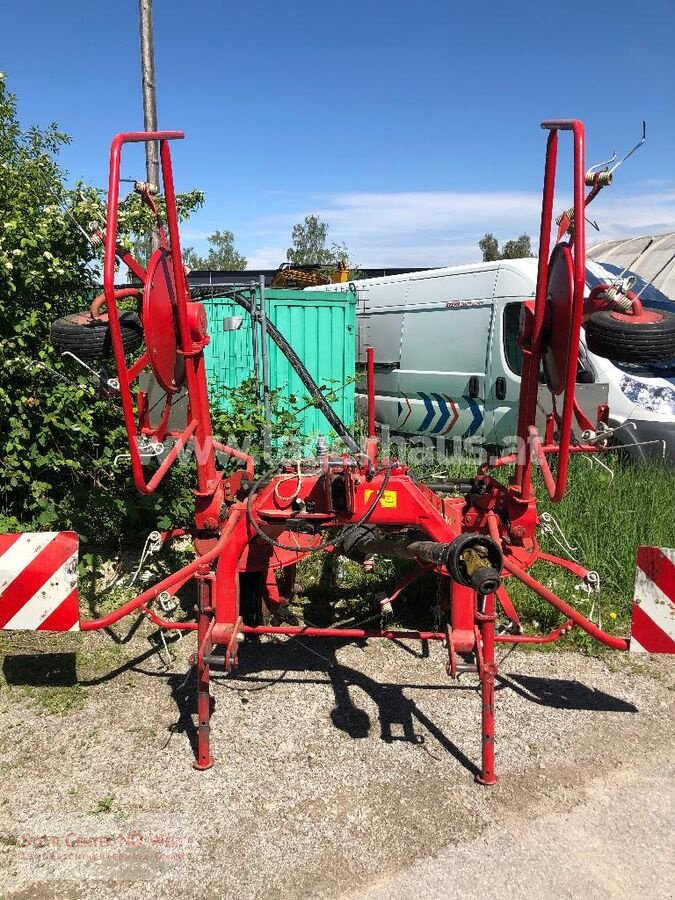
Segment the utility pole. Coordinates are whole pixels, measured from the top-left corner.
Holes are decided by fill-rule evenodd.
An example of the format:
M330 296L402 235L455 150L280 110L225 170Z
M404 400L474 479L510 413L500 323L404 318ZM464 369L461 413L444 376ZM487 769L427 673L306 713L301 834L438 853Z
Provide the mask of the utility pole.
M149 131L157 131L157 115L153 33L152 0L139 0L140 28L141 64L144 117L144 130ZM158 143L153 141L145 143L146 153L146 169L147 181L159 188L159 170ZM158 246L158 236L153 232L151 239L151 250L154 251Z

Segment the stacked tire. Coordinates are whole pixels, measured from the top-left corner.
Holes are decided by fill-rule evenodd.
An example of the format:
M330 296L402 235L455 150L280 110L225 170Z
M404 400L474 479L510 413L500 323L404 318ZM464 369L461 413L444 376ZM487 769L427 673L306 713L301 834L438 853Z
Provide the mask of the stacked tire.
M113 357L112 338L107 313L93 320L88 312L74 314L58 319L53 323L51 331L51 341L59 352L69 351L82 360L95 360ZM135 312L124 311L119 314L120 327L124 352L129 353L138 349L143 344L143 330L141 320Z
M650 320L630 322L633 317L607 310L602 310L592 314L586 325L586 342L588 350L601 357L616 361L628 363L649 363L675 358L675 314L668 311L650 311Z

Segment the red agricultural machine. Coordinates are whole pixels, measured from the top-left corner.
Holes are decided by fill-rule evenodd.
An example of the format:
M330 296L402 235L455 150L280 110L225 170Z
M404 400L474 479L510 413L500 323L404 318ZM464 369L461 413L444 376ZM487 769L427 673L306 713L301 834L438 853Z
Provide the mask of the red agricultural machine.
M380 456L373 414L373 356L369 353L369 438L362 449L327 404L321 406L346 447L343 452L283 462L275 472L257 476L252 457L217 442L212 433L203 351L209 339L203 305L191 297L182 263L169 142L184 137L180 132L129 133L116 136L111 151L104 265L104 292L88 312L54 323L53 338L60 350L78 350L80 359L96 359L112 351L118 376L106 386L120 393L134 481L141 494L152 494L185 446L192 444L196 466L193 561L104 617L80 620L73 564L76 535L6 535L0 544L0 623L3 627L87 631L106 628L126 616L139 613L160 628L196 631L198 735L196 769L210 768L210 676L212 667L232 671L250 635L283 635L345 639L408 639L440 642L447 651L447 673L451 678L468 671L478 674L482 696L482 765L477 781L494 785L495 644L548 643L578 627L608 647L627 651L631 640L608 634L527 572L538 559L565 569L590 585L593 574L580 565L541 551L535 534L540 520L533 488L533 467L539 467L549 496L558 503L565 493L570 453L597 453L609 440L608 409L602 405L591 422L574 398L581 323L607 344L607 332L638 335L663 327L624 283L602 285L585 298L585 205L611 177L607 170L585 173L583 124L577 120L544 122L548 134L536 298L523 304L520 339L524 357L516 453L479 466L475 477L456 482L453 497L420 483L406 465ZM380 628L324 628L288 623L286 590L301 559L316 552L341 554L360 561L374 555L411 560L413 567L385 601L394 605L401 591L419 575L432 570L437 577L441 626L429 631ZM158 186L137 182L135 188L156 217L158 246L144 269L117 241L121 157L125 144L158 141L167 219L162 221L154 197ZM515 578L563 614L564 622L547 635L524 634L506 586ZM557 242L550 252L558 142L561 132L571 133L574 151L574 206L560 218ZM197 621L171 621L152 603L164 592L176 593L193 578L197 582ZM134 386L140 374L149 368L164 394L164 412L151 423L147 393ZM534 426L541 367L554 402L543 435ZM170 430L171 407L180 389L188 396L187 425L179 432ZM139 287L114 288L115 260L121 259L138 279ZM151 475L141 452L149 443L171 447ZM319 390L281 335L272 333L307 385ZM258 573L261 589L244 609L242 589L247 573ZM226 475L218 461L223 454L243 464ZM122 312L117 305L131 297L138 301L138 313ZM672 585L673 563L663 556L661 575ZM506 465L515 467L507 481L496 476ZM498 613L509 622L505 630L495 628ZM244 307L250 301L232 292ZM574 438L575 422L583 438ZM130 364L130 352L141 351Z

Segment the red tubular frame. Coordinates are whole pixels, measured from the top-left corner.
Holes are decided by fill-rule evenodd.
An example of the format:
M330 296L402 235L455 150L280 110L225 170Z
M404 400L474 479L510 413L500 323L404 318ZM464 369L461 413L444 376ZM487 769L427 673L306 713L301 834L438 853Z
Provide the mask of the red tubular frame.
M578 120L555 120L542 123L542 127L550 132L547 143L537 280L533 325L529 346L525 348L518 427L518 436L522 444L522 455L516 468L514 483L523 499L532 497L531 478L533 458L537 457L550 498L556 503L561 501L566 488L575 400L577 356L584 302L585 278L585 220L584 211L585 167L585 133L583 124ZM534 427L540 367L542 357L549 270L549 260L557 161L558 131L572 131L574 146L574 287L570 333L570 351L568 355L563 408L560 428L557 470L555 476L551 471Z
M504 568L512 575L568 617L571 622L580 627L595 639L614 649L627 651L630 643L625 639L612 636L603 631L572 607L538 582L523 569L505 555L503 560ZM496 540L500 539L498 518L491 513L488 517L489 533Z
M373 346L366 347L367 367L367 406L368 438L374 438L376 433L375 430L375 354Z
M182 260L169 141L183 138L185 133L178 131L120 133L114 138L111 146L104 265L104 294L109 316L113 348L120 388L120 397L129 446L133 479L139 492L147 495L153 493L172 464L190 440L194 439L198 444L199 456L197 468L198 494L208 496L215 491L218 481L216 470L206 380L203 376L203 353L194 351L187 315L188 290ZM128 369L126 365L116 302L119 295L114 289L115 261L119 255L129 264L129 254L120 254L117 243L120 174L122 149L125 144L158 141L166 207L166 213L173 280L176 293L176 312L178 328L178 352L185 358L185 380L189 398L190 413L187 426L181 434L175 435L175 443L150 480L146 482L136 438L138 434L131 393L131 384L149 362L145 353ZM137 263L132 269L144 282L146 273Z
M215 450L226 454L245 463L245 475L249 478L253 478L254 474L255 464L253 459L250 455L222 443L214 440L212 443Z
M367 420L367 459L329 458L311 462L297 479L297 490L291 499L276 489L293 475L293 468L258 483L243 501L256 472L251 456L213 440L203 351L207 338L195 320L181 259L169 141L183 137L182 132L120 133L112 142L104 271L104 287L134 480L141 494L152 493L188 441L194 443L197 474L194 535L198 558L107 615L80 622L83 631L105 628L136 611L160 628L197 632L197 678L198 740L196 769L210 768L210 666L219 658L228 672L237 662L238 644L247 635L353 639L402 639L444 642L448 653L448 674L457 676L459 654L472 655L480 681L482 701L482 768L476 780L486 785L497 782L494 765L495 644L547 643L560 639L576 625L612 649L627 650L627 640L608 635L525 572L539 558L586 578L584 567L540 551L536 540L537 513L532 488L532 465L539 463L548 492L557 503L565 491L570 453L596 451L594 444L571 445L572 420L575 413L576 352L568 354L559 442L554 444L552 421L542 441L534 425L540 363L544 352L549 261L559 130L572 131L574 140L574 264L570 341L578 344L585 288L584 171L584 131L580 121L555 121L542 124L548 130L537 284L531 331L525 345L518 434L526 450L479 468L473 491L465 497L444 498L413 479L407 468L395 462L380 467L375 429L375 349L366 348ZM438 599L447 627L444 631L244 624L240 612L239 577L242 572L260 572L269 608L284 606L275 574L282 568L292 577L294 565L318 546L328 553L335 547L321 540L321 530L365 524L396 534L423 533L432 542L451 545L461 534L489 535L504 553L503 569L568 617L547 635L495 634L496 602L500 602L508 618L518 627L517 614L505 590L481 598L459 575L440 563L429 566L438 577ZM185 383L189 400L187 428L177 435L168 432L168 404L160 425L153 429L141 422L142 434L174 438L174 444L153 476L146 483L138 447L131 384L151 361L148 349L127 369L116 302L128 293L114 290L115 256L125 261L150 291L144 269L116 245L121 155L125 142L159 141L168 236L159 228L162 251L170 256L175 293L176 344L185 361ZM191 579L198 580L197 622L171 622L149 606L162 591L177 591ZM216 466L215 452L226 453L244 463L245 469L225 483ZM513 481L508 488L487 474L489 468L516 462ZM421 573L417 570L404 577L391 594L391 600ZM555 476L546 460L548 454L559 456ZM213 647L225 647L224 657L213 656ZM145 202L154 210L154 202L144 194Z
M378 442L376 437L375 416L375 352L372 346L366 347L366 380L367 402L367 431L366 454L372 463L377 463L378 451Z
M194 576L200 567L207 566L220 555L228 541L238 521L237 517L232 517L225 525L214 547L206 553L194 560L186 566L164 579L112 612L100 618L82 620L80 624L81 631L94 630L108 627L155 598L162 592L172 589L178 589Z

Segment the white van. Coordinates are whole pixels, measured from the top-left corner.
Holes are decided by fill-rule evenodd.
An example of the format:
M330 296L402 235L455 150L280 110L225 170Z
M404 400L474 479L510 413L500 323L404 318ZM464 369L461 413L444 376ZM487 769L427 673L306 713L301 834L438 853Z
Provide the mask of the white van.
M522 353L517 343L521 302L534 297L538 260L531 258L483 263L353 281L358 294L358 356L364 363L366 345L375 347L376 371L376 420L395 432L476 441L489 446L499 446L516 433ZM579 359L579 383L607 384L611 425L624 425L616 435L616 442L631 445L631 457L665 456L675 462L675 360L647 366L615 364L588 352L582 337ZM588 286L611 280L617 273L604 270L599 263L587 261ZM673 310L673 302L651 286L641 295L644 304ZM346 286L337 284L311 289L340 290Z

